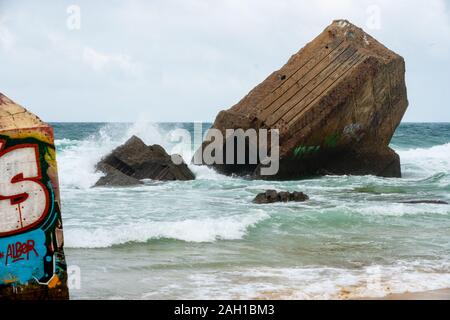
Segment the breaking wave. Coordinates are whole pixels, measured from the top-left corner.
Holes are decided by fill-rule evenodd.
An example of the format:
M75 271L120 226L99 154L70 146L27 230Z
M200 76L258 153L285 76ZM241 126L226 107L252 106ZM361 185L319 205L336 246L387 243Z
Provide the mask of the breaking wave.
M179 240L189 242L213 242L219 240L233 240L242 239L247 233L249 228L270 217L267 213L257 210L255 213L229 217L188 219L176 221L150 221L124 225L108 226L90 229L88 228L75 228L69 227L65 229L66 237L66 241L65 246L75 248L103 248L130 243L144 243L151 240L164 239L168 239Z
M429 148L419 148L403 150L397 150L400 156L404 174L405 177L427 177L442 173L450 174L450 143L445 143L447 144L433 146Z

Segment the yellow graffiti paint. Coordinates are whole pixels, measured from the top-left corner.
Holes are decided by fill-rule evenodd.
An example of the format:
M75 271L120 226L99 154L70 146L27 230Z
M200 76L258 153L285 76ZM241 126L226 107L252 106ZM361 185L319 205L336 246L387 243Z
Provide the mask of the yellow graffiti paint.
M61 283L60 279L59 279L58 275L55 274L53 278L49 281L48 286L51 289L56 287L60 285Z

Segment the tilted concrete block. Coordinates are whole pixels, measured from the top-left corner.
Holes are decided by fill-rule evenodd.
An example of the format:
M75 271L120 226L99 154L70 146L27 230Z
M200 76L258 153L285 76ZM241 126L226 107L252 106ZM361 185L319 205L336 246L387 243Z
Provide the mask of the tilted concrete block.
M368 174L391 177L401 177L399 156L389 147L389 143L407 108L408 104L405 80L405 63L402 57L387 48L361 29L345 20L336 20L317 37L289 59L282 68L274 72L252 90L234 106L218 113L212 128L219 130L226 136L226 129L279 130L279 171L274 175L263 177L269 179L295 179L318 174L347 174L364 175ZM223 160L223 164L212 164L214 168L223 173L260 177L261 163L229 164ZM204 141L202 148L206 147L212 142ZM196 152L196 158L202 150ZM222 149L226 149L225 142Z

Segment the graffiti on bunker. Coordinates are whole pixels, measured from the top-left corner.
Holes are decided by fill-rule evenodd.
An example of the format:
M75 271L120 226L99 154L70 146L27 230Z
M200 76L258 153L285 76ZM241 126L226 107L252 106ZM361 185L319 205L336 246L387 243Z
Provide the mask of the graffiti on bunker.
M0 285L20 285L30 283L35 283L54 287L61 284L61 279L66 271L66 267L62 249L63 245L62 226L59 204L59 199L57 171L55 157L55 148L51 139L52 133L50 128L42 128L24 133L0 133Z

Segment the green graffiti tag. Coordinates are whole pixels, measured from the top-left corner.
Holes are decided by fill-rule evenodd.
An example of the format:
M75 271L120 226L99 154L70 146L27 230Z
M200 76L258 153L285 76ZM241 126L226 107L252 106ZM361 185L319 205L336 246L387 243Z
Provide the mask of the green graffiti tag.
M319 151L320 150L320 146L303 146L303 145L296 147L293 152L295 158L299 158L305 155L315 153Z

